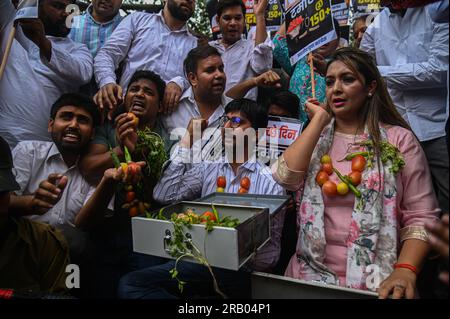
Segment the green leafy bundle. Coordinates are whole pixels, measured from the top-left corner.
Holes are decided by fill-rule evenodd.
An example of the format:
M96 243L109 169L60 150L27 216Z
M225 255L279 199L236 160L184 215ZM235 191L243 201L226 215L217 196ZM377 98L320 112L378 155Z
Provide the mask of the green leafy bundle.
M390 173L397 174L406 164L402 155L398 148L386 141L382 141L380 145L380 159L383 164L386 164L389 160L392 164L390 169ZM373 151L374 145L372 140L368 140L360 143L360 145L366 146L372 150L368 153L369 157L372 157L374 153ZM372 158L369 159L373 160Z
M168 157L164 147L164 142L160 135L153 131L148 127L143 130L138 130L138 140L136 146L136 152L141 155L147 164L145 168L146 172L146 175L151 177L155 180L159 180L162 170L163 164L167 161Z

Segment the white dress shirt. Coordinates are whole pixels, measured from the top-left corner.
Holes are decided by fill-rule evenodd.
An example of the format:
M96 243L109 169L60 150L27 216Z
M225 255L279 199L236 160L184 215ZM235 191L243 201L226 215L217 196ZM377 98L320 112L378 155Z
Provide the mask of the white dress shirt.
M215 47L221 55L224 64L224 68L227 79L225 93L234 86L250 78L268 71L272 66L273 56L272 52L273 46L271 39L267 36L266 41L255 46L253 40L242 39L231 45L225 48L221 40L217 40L209 42L209 45ZM256 101L257 95L257 88L252 88L245 96L245 97Z
M52 43L51 59L49 63L45 57L40 56L39 48L23 34L22 30L18 26L16 33L3 77L0 81L0 135L5 138L12 149L19 141L28 140L51 140L47 128L51 106L63 93L76 92L80 86L90 81L93 73L93 60L88 48L83 44L74 42L68 38L46 36ZM10 1L0 1L0 57L4 54L8 37L16 11Z
M29 195L35 193L42 181L47 180L48 176L53 173L62 174L68 177L68 182L63 192L59 201L46 213L42 215L32 215L30 219L50 224L56 227L61 224L74 226L74 221L76 216L95 188L91 186L82 176L77 166L67 167L57 147L53 142L35 141L22 141L12 151L14 165L13 172L21 190L15 192L18 195Z
M135 70L150 70L160 75L163 80L167 82L173 78L183 76L183 62L190 50L197 46L197 39L188 31L186 26L177 31L171 31L166 24L162 15L162 10L157 14L152 14L140 12L132 13L123 20L114 31L105 44L99 51L94 60L94 71L96 80L100 88L107 84L117 82L115 71L118 67L119 63L123 61L123 71L119 84L125 90Z
M445 123L448 116L447 97L447 79L449 51L449 23L438 24L433 22L425 7L418 8L408 8L404 17L390 12L388 8L384 9L367 29L361 42L361 49L366 51L374 57L381 74L385 79L393 101L420 141L426 141L445 136Z
M163 116L162 121L165 130L170 134L172 133L181 137L183 136L191 119L194 118L200 118L201 116L197 103L195 100L194 94L191 85L183 93L180 98L179 105L175 111L172 114ZM218 128L220 123L220 119L224 114L226 104L232 100L232 99L224 95L222 97L222 103L217 108L207 121L209 122L207 128Z
M165 204L169 204L175 202L185 200L194 200L212 193L216 191L217 185L217 178L220 176L225 176L227 182L225 192L232 193L238 193L241 179L245 177L249 178L251 182L249 190L249 194L280 195L285 195L285 190L280 185L276 183L271 174L271 170L266 166L258 161L253 157L238 168L236 176L231 166L227 161L223 160L219 162L209 162L205 161L201 163L193 165L186 164L186 160L191 156L191 150L181 147L177 147L171 157L171 161L164 171L162 176L155 188L153 193L154 199ZM270 228L271 236L269 243L260 250L253 261L251 266L253 270L267 271L275 266L279 258L281 246L281 236L284 223L285 209L271 216L271 224Z

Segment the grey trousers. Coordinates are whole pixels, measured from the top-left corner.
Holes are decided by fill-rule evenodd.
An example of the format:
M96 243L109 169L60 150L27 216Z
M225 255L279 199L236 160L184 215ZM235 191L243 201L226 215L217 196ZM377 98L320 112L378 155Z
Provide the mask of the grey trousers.
M425 153L432 177L433 185L439 204L439 206L444 214L449 212L449 158L446 137L442 137L428 141L420 142Z

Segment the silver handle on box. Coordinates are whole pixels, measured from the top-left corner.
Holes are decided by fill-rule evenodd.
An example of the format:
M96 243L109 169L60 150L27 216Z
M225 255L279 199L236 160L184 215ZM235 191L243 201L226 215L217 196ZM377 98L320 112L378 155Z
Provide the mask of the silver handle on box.
M170 245L171 239L172 239L171 232L169 229L166 229L165 232L165 236L163 238L163 244L164 250L168 253L170 253L170 251L166 246Z

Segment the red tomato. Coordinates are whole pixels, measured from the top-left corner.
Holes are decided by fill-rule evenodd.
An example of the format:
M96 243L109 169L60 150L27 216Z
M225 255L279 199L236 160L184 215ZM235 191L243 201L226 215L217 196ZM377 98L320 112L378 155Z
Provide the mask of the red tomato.
M328 182L329 177L327 173L323 171L320 171L316 176L316 182L317 182L319 186L322 186L327 180Z
M140 166L136 163L135 162L132 162L128 163L128 174L132 175L133 176L139 174L140 170Z
M126 193L126 202L129 203L133 201L136 197L136 193L132 191L130 191Z
M138 207L134 206L130 208L129 211L129 215L130 217L134 217L138 215L139 211L138 213Z
M361 172L357 171L352 171L348 176L352 185L356 186L360 184L361 183L361 179L362 175Z
M331 197L336 195L337 193L337 186L334 182L330 181L327 181L323 184L322 189L323 191L326 195Z
M139 119L134 113L130 112L128 112L127 115L132 118L134 126L137 127L139 123Z
M327 173L329 175L333 174L333 165L330 163L324 163L326 164L322 164L322 168L321 171L323 171Z
M244 188L240 187L238 191L238 193L248 193L248 190Z
M245 177L241 179L240 186L245 189L248 190L250 187L250 179L247 177Z
M217 187L221 188L225 188L226 186L226 178L223 176L219 176L217 180Z
M217 221L216 217L214 213L210 211L208 211L204 213L200 216L200 218L202 222L205 221L209 221L207 220L213 221Z
M366 163L365 157L361 155L357 155L352 159L352 163L351 167L352 171L357 171L361 172L364 170Z

